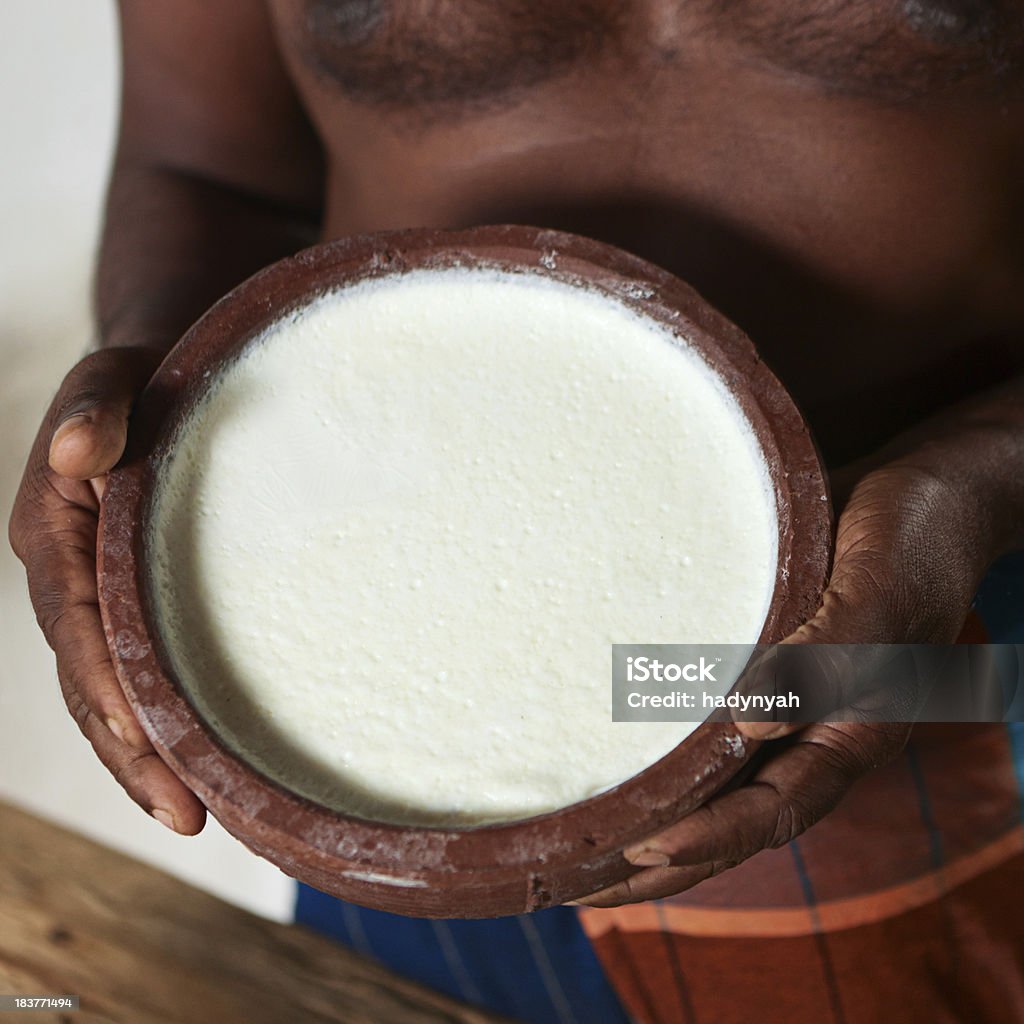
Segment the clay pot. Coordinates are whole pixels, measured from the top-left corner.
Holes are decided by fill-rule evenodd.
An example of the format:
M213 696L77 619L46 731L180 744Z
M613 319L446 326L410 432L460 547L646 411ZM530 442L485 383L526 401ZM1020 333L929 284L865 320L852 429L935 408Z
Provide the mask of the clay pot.
M146 528L158 473L175 431L219 367L272 322L332 286L422 268L482 266L543 275L601 290L686 337L730 387L757 433L774 483L779 529L778 578L761 640L778 640L811 615L818 606L829 566L831 537L830 504L818 455L804 422L783 387L759 359L751 342L679 279L621 250L580 237L525 227L485 227L462 231L410 231L347 239L301 252L262 271L231 292L195 324L168 356L137 403L125 458L109 477L101 511L98 566L100 602L110 653L129 702L158 753L232 834L290 875L330 893L369 907L418 916L483 917L523 912L586 896L637 871L621 855L624 847L679 819L733 779L753 755L756 744L744 741L730 723L708 722L662 760L617 787L562 810L517 822L462 829L388 825L350 817L306 800L260 774L225 746L193 709L176 680L154 624L148 595Z

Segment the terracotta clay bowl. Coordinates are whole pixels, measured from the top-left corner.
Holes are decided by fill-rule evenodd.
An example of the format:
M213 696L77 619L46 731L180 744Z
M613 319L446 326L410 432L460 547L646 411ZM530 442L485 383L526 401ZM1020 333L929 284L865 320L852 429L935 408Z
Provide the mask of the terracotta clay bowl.
M701 354L732 390L757 434L774 484L779 530L778 575L761 640L777 641L812 614L819 603L830 561L831 511L820 461L806 426L783 387L759 359L751 342L678 278L618 249L576 236L532 228L504 226L450 232L419 230L354 238L316 247L267 268L236 288L196 323L167 357L141 397L133 417L127 454L109 478L101 510L98 566L100 603L110 652L130 704L159 754L233 835L296 879L364 906L417 916L486 917L528 911L585 896L637 871L621 856L623 848L678 820L736 777L755 751L728 722L708 721L658 763L610 790L559 811L511 823L468 828L414 827L384 824L344 815L294 794L249 766L214 734L184 696L153 621L147 578L147 530L156 480L178 427L218 369L270 323L334 286L422 268L483 267L542 275L599 290L667 326Z

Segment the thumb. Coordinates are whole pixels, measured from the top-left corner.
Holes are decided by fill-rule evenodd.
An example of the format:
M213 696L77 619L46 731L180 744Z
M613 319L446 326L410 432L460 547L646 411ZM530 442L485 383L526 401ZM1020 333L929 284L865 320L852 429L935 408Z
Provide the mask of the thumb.
M745 685L753 692L785 690L800 695L800 721L735 721L737 729L750 739L776 739L800 730L816 717L832 714L860 695L864 680L874 678L888 657L883 646L900 639L894 616L893 574L898 572L898 535L892 488L874 486L872 481L854 489L838 523L833 573L815 615L774 647L769 648L749 669Z
M76 365L65 379L51 407L51 421L48 457L50 468L59 475L73 480L86 480L103 476L117 463L124 451L129 414L137 396L154 372L162 357L158 351L139 347L105 349L91 354Z
M903 722L926 692L928 673L921 674L906 644L952 644L960 629L984 567L984 559L976 559L965 539L970 537L970 504L965 505L956 491L933 474L908 463L894 463L866 475L855 487L838 523L833 573L817 613L770 652L775 681L800 689L827 712L857 702L856 711L880 716L870 693ZM748 738L777 738L804 727L798 723L744 722L736 725Z

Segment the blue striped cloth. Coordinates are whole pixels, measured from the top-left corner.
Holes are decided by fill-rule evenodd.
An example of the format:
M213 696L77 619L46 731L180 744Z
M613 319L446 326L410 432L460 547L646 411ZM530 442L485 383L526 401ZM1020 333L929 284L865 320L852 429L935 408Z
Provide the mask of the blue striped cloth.
M486 920L429 920L408 918L358 907L299 884L295 920L325 934L412 979L457 998L531 1024L628 1024L628 1019L572 909L559 907L524 915Z

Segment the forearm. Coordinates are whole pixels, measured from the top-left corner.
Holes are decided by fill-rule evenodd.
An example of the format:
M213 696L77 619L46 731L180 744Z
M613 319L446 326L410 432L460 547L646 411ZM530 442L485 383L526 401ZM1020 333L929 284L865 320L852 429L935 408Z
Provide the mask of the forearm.
M232 287L262 267L316 241L318 229L316 216L202 177L140 161L120 159L111 180L96 280L96 308L100 347L138 345L168 349L195 319Z

